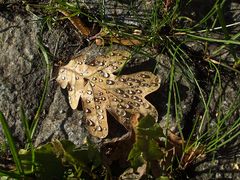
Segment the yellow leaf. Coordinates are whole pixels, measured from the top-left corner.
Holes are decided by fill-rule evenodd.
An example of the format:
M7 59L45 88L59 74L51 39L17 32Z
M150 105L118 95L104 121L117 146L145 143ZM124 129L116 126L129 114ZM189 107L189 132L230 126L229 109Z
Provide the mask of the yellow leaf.
M67 65L60 68L57 81L61 86L63 88L67 88L69 96L69 103L72 109L76 109L81 98L83 110L84 110L87 127L90 134L102 138L106 137L108 134L107 111L129 131L131 128L131 116L139 112L143 117L150 113L157 121L158 114L154 106L145 99L145 96L157 90L160 85L160 81L159 77L150 72L144 71L128 75L115 76L113 73L121 69L126 62L131 58L130 52L123 50L113 50L111 53L97 56L94 60L86 64L87 58L86 54L82 53L78 57L71 60Z

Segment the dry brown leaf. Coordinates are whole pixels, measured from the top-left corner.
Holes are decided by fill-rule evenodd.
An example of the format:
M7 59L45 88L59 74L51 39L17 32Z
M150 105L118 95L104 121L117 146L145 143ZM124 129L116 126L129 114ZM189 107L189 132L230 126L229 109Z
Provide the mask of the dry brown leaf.
M126 62L130 59L131 55L127 50L113 50L112 52L106 55L97 56L92 62L86 64L87 56L83 53L79 56L71 60L67 65L60 68L57 81L61 86L63 88L67 88L69 95L69 102L72 109L77 109L80 97L82 101L82 106L85 113L87 128L91 135L102 138L106 137L108 134L107 111L117 119L126 129L131 130L131 124L130 120L132 115L138 113L144 116L148 114L152 115L157 121L158 114L154 106L145 99L145 96L157 90L160 85L160 81L159 77L150 72L145 71L127 75L117 76L112 73L121 69Z
M132 38L126 39L113 36L109 37L111 38L104 37L96 38L95 43L97 44L95 45L101 46L105 45L105 42L107 42L111 44L112 43L116 43L121 45L128 46L141 45L142 43L142 42L136 39Z
M90 29L85 25L81 19L76 16L73 16L68 12L62 9L58 9L59 13L60 12L70 20L70 21L79 32L81 34L86 37L88 37L90 34Z
M168 130L167 132L167 136L170 146L168 151L174 151L176 152L171 154L175 154L180 157L180 162L181 168L185 169L188 165L192 163L192 161L205 158L205 149L204 145L200 144L197 146L192 146L194 147L184 149L184 152L182 146L186 147L187 143L189 147L192 143L195 143L191 141L187 142L186 141L172 132L173 131Z

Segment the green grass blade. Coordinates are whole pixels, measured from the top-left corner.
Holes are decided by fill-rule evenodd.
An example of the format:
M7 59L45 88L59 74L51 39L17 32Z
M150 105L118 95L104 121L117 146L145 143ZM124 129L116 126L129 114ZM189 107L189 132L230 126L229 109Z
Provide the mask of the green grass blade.
M27 138L28 143L27 148L29 145L31 150L32 168L32 172L34 172L35 168L35 152L34 147L32 143L31 133L29 127L28 123L28 119L27 118L24 110L22 106L21 105L20 113L21 119L24 126L25 133Z
M239 41L231 40L216 39L212 38L199 36L187 33L186 35L195 39L202 40L210 42L222 43L227 44L231 44L240 45L240 42Z
M9 179L9 177L19 179L21 179L21 176L20 175L13 172L11 172L5 171L0 169L0 178L1 176L0 180L1 179L4 177L6 177L6 179Z
M42 110L43 106L47 93L48 89L48 85L50 77L51 71L51 66L49 61L48 54L41 41L39 39L38 44L38 45L43 55L45 64L46 64L46 72L44 82L44 87L42 95L40 102L31 127L30 130L30 138L32 139L34 134L39 120L40 114Z
M212 142L211 143L207 148L207 153L214 151L216 149L218 149L223 146L230 142L234 139L240 135L240 130L239 132L240 124L240 119L239 117L235 124L233 125L232 126L229 131L228 131L216 140ZM224 138L231 135L231 138L229 138L225 140ZM217 147L217 148L215 147L216 145ZM221 142L222 141L224 142Z
M9 127L5 118L2 112L0 112L0 122L1 122L4 134L6 136L7 140L7 141L9 145L10 150L13 157L13 159L16 165L18 172L22 175L24 175L24 173L21 162L19 158L18 153L16 148L15 143L11 134Z

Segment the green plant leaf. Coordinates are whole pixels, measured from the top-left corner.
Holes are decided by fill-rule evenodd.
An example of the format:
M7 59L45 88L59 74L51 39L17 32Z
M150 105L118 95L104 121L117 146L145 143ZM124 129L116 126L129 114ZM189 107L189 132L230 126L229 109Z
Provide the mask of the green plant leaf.
M135 170L139 167L145 163L143 162L145 162L143 157L141 153L141 151L137 145L138 144L134 144L134 145L130 152L128 156L128 161L130 161L131 165L131 167Z
M163 158L164 154L161 150L156 139L163 136L163 131L159 124L155 123L155 119L149 115L147 115L147 116L141 119L136 129L137 129L137 134L136 141L133 146L128 156L128 160L131 162L131 166L135 169L140 166L146 161L149 162L153 160L159 160Z
M0 122L1 122L4 134L6 136L7 140L7 141L9 145L10 150L13 157L13 159L16 165L18 172L22 175L24 175L24 173L21 162L19 158L15 144L15 143L11 134L11 132L8 125L6 120L2 112L0 112Z
M145 159L148 161L157 160L161 160L159 159L163 158L164 154L161 150L158 144L155 140L151 139L152 140L147 141L146 145L147 147L145 151L143 152L144 154Z
M35 150L35 155L36 159L35 160L36 166L36 170L35 174L38 176L40 176L40 179L62 179L64 176L64 167L60 158L57 157L56 152L52 143L48 143L42 146L41 146ZM20 156L21 158L24 163L25 166L28 167L27 165L31 165L31 153L30 151L22 150Z
M138 125L138 128L143 128L144 129L153 127L155 123L155 119L150 115L146 115L148 116L143 117L140 121Z

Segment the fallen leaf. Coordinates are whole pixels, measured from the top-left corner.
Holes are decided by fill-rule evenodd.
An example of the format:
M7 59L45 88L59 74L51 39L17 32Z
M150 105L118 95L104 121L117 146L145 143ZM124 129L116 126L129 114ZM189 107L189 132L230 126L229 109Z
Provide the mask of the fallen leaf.
M60 12L70 20L70 21L79 32L82 35L86 37L88 37L90 34L90 29L85 25L81 19L76 16L72 16L70 13L65 10L61 9L58 9L59 13Z
M84 52L79 56L73 59L65 66L60 67L59 73L57 79L57 81L62 88L67 88L69 96L69 103L72 109L77 109L80 97L82 101L82 106L85 113L87 128L90 134L97 137L103 138L107 136L108 134L107 111L128 130L131 130L131 116L139 112L143 117L149 114L157 120L158 114L154 106L145 99L145 96L157 90L160 85L160 78L152 73L150 72L144 71L128 75L115 76L113 73L122 69L125 64L131 57L130 51L116 49L106 55L100 55L95 58L91 62L87 63L88 57Z
M138 30L134 31L131 37L125 38L127 37L122 37L122 36L116 33L112 33L108 28L102 28L100 32L94 36L93 36L89 39L95 39L96 45L101 46L102 46L108 43L108 44L115 43L120 44L126 46L128 46L141 45L144 38L141 36L141 32ZM142 38L142 41L139 40Z

